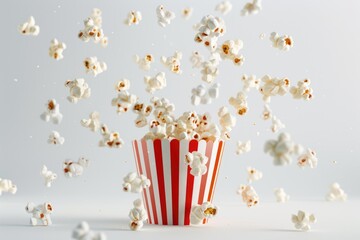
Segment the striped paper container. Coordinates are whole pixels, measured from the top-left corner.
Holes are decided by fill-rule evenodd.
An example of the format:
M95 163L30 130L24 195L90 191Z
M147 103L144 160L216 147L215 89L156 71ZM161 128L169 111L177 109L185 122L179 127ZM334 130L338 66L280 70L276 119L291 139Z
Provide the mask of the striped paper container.
M158 139L154 140L133 140L133 149L138 173L147 176L151 182L151 186L142 192L144 204L148 214L148 223L152 224L167 225L190 225L190 219L191 207L196 204L201 204L206 201L212 202L213 197L218 174L221 162L224 145L222 140L211 141L199 140L178 140ZM190 167L186 165L184 160L186 153L196 151L205 154L208 158L206 175L195 177L190 173Z

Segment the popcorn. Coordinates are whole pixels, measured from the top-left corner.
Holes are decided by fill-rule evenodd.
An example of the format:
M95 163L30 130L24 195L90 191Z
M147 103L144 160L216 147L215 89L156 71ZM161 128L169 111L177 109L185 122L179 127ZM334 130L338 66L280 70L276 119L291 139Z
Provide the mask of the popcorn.
M216 4L215 11L218 11L225 15L229 13L232 9L232 5L231 2L227 1L224 1L222 2L217 5Z
M239 155L241 155L250 151L251 151L251 141L249 140L245 142L244 143L240 141L237 142L236 154Z
M190 217L190 223L193 225L198 225L202 223L204 219L208 219L213 217L217 215L218 209L216 206L209 202L204 202L204 203L200 205L196 205L192 207Z
M175 112L175 107L173 103L169 103L171 102L169 100L165 98L161 98L161 99L156 97L152 97L151 100L150 100L153 105L154 109L153 114L157 120L161 121L159 122L168 123L173 122L174 118L173 115L174 110Z
M170 24L171 22L175 17L175 13L174 13L170 11L165 9L163 5L159 5L156 10L156 12L158 20L158 24L162 27L164 27Z
M242 10L240 14L243 16L251 15L255 15L256 14L262 9L261 0L254 0L251 2L246 3Z
M148 54L143 57L145 58L140 58L140 56L139 55L135 55L134 58L135 63L137 63L140 69L147 71L150 70L151 66L151 62L152 64L154 61L154 59L152 55L150 54Z
M274 165L286 165L291 163L292 161L292 155L299 155L302 150L302 146L298 144L296 144L291 140L291 136L287 133L280 133L277 140L268 140L265 144L264 149L265 153L267 153L271 156L273 157L273 161Z
M222 44L220 50L219 48L220 55L222 58L223 59L228 59L232 60L235 65L241 66L245 60L243 56L239 54L239 52L243 47L243 42L240 40L227 40Z
M83 157L80 157L77 162L73 162L72 160L67 160L63 163L63 167L64 175L69 178L81 176L83 174L84 168L87 168L89 164L89 160Z
M230 135L229 134L232 129L236 124L236 118L232 115L230 113L227 107L221 107L218 112L218 114L220 125L222 128L222 138L225 139L230 139Z
M133 107L133 112L139 115L137 117L135 120L135 123L136 127L143 127L147 125L148 123L147 118L151 113L153 109L154 108L150 105L146 105L142 103L136 103Z
M299 229L303 231L308 231L311 229L310 224L315 223L316 221L314 214L310 214L306 212L299 210L297 215L292 214L292 221L294 224L296 229Z
M294 43L292 37L287 35L279 36L279 34L275 32L272 32L270 35L270 41L272 41L272 45L274 48L278 48L279 50L288 51L293 47Z
M119 148L123 146L124 145L124 141L120 138L120 136L118 132L110 132L107 127L107 126L103 124L101 128L101 132L103 139L99 142L99 146L101 147L105 147L106 146L110 148Z
M191 153L190 152L185 155L185 162L191 169L190 173L194 176L199 176L203 175L207 172L207 168L206 163L208 162L208 158L203 154L199 152L195 151Z
M276 116L272 116L272 124L271 128L272 132L276 133L277 132L281 129L285 128L285 126Z
M60 124L62 120L63 116L60 112L60 107L58 103L57 103L55 99L52 99L48 100L47 104L45 104L46 108L46 109L40 116L40 118L46 122L48 122L50 121L55 124Z
M224 35L226 31L225 24L225 23L221 18L212 16L213 15L208 15L204 17L203 17L200 23L196 25L196 29L198 32L195 36L194 41L200 43L202 43L212 51L215 51L217 48L217 43L218 37L220 37Z
M255 75L252 75L248 76L245 74L244 74L241 79L243 83L243 91L248 92L249 92L251 88L259 89L260 82L259 79L257 79Z
M17 191L17 186L13 184L11 180L5 179L1 179L0 177L0 197L2 194L2 192L8 192L12 194L15 194Z
M35 20L33 16L30 16L30 17L27 22L24 23L18 26L18 31L23 35L27 35L36 36L38 35L40 31L40 27L37 25L35 25Z
M208 89L202 84L197 86L197 87L192 89L192 92L191 103L196 106L200 104L209 104L211 103L213 99L217 99L219 96L219 89L220 85L219 83L215 83Z
M283 188L276 188L275 190L274 188L274 192L276 199L276 201L279 202L283 203L289 200L290 198L291 197L287 194L285 192Z
M262 115L263 120L267 120L270 119L274 120L273 119L272 110L271 110L269 105L267 103L266 105L265 103L264 108Z
M192 64L192 68L200 68L202 66L203 60L203 56L200 55L199 52L195 51L193 51L191 56L190 59L190 60Z
M85 81L84 79L80 78L72 80L67 80L65 83L65 87L68 87L70 92L70 96L67 97L68 101L72 103L76 103L80 100L89 98L91 94L91 90L89 86Z
M159 72L155 77L151 77L147 76L144 77L144 81L146 85L146 91L152 94L153 93L157 90L160 90L166 87L166 82L165 73L163 72Z
M28 213L32 214L31 218L30 219L30 224L33 226L39 225L41 224L45 226L53 225L52 224L52 223L50 215L52 214L53 210L52 204L51 203L47 203L41 204L37 206L36 207L34 203L28 203L25 209Z
M129 225L131 230L135 231L140 230L143 226L143 222L147 220L148 218L147 213L144 207L143 203L141 199L137 199L133 202L134 208L131 209L129 213L130 223Z
M259 201L259 198L255 190L252 186L248 185L241 185L238 190L237 193L242 196L243 202L247 204L248 207L251 207L257 205Z
M62 42L60 42L55 38L50 42L49 55L49 56L57 60L63 59L63 52L66 48L66 44Z
M101 232L94 232L90 230L90 227L88 223L83 221L74 229L72 235L72 239L81 240L105 240L107 239L105 234Z
M98 9L94 8L92 12L91 16L84 20L84 29L79 32L78 37L80 39L85 42L89 42L91 39L96 43L100 43L102 47L106 47L108 44L108 38L104 35L102 27L102 19L101 15L102 13L100 9Z
M44 165L41 172L41 176L43 176L45 182L45 186L47 187L51 187L52 182L56 180L57 178L57 174L53 173L52 171L48 170L46 166Z
M330 188L330 192L326 195L326 200L329 201L346 201L347 199L347 195L337 182L336 182L332 184ZM1 195L1 190L0 193Z
M171 71L174 73L179 74L183 73L182 72L182 70L180 68L180 61L182 58L182 53L178 51L176 51L173 56L167 57L163 56L161 57L161 61L165 67L166 66Z
M127 90L130 88L130 81L127 79L121 79L121 81L120 79L116 85L115 84L115 89L119 92Z
M237 113L240 115L245 115L247 112L248 111L247 100L246 101L247 97L246 95L243 91L239 91L241 92L238 92L236 97L230 97L229 100L230 105L231 105L235 108Z
M182 10L182 14L183 18L187 20L188 19L192 16L193 10L193 8L189 7L187 7Z
M138 25L142 19L142 15L140 11L132 11L128 13L127 19L125 19L124 23L129 26L134 25Z
M143 188L148 188L151 184L150 180L145 176L143 175L139 175L135 172L130 172L130 173L126 175L123 179L123 191L128 192L137 193L141 193L143 190Z
M290 88L290 92L292 95L294 99L298 99L311 100L313 97L313 90L314 89L310 88L310 83L311 83L309 79L306 79L302 81L298 81L296 88L295 86L294 86Z
M220 54L218 53L212 53L210 58L209 59L209 60L203 62L202 65L201 73L202 75L202 80L208 83L212 83L218 75L219 74L219 70L218 67L221 59L220 58Z
M129 93L128 91L124 90L120 90L117 97L112 99L111 105L116 107L117 109L117 113L119 114L124 113L131 109L133 105L137 102L138 98L137 96Z
M255 169L256 168L249 167L247 168L248 178L248 182L251 183L254 181L258 181L259 180L263 177L263 173L262 172Z
M268 75L265 75L262 79L261 78L262 84L259 89L259 90L263 96L263 100L268 103L270 102L272 96L280 95L281 96L285 95L289 90L290 83L289 79L285 78L273 78Z
M318 159L317 159L315 151L311 150L312 149L307 149L307 151L298 158L298 166L302 168L306 167L304 166L309 166L311 168L316 168L317 166Z
M61 137L59 132L55 131L51 131L53 132L50 134L47 142L50 144L57 145L63 145L65 141L64 137Z
M85 67L86 73L91 73L95 77L99 74L107 70L107 64L104 62L102 62L98 61L97 57L87 57L83 62Z
M101 126L100 120L100 116L98 112L93 112L89 114L89 119L82 119L81 122L80 122L83 127L88 128L92 131L95 132L99 130Z

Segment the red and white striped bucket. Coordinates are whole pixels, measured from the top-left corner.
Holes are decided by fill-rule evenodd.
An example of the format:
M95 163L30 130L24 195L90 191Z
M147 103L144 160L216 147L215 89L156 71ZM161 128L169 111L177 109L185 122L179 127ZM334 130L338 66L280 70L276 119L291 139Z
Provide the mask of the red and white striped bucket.
M213 197L218 174L221 163L222 155L224 147L224 141L220 140L213 141L197 140L178 140L158 139L154 140L133 140L133 149L138 173L147 176L151 182L151 186L142 192L144 204L148 214L148 223L152 224L167 225L190 225L190 219L191 207L196 204L201 204L206 201L212 202ZM208 158L206 174L195 178L190 172L190 167L186 165L184 160L186 153L196 151L205 154Z

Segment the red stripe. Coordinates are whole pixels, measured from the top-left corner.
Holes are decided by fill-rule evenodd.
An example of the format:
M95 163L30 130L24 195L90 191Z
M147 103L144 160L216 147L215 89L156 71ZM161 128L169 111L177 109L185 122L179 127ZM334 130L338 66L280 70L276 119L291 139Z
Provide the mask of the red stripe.
M187 174L186 194L185 207L185 212L184 221L184 225L189 225L190 223L190 216L192 204L192 200L194 181L194 176L190 173L191 169L188 165ZM198 145L198 141L196 140L191 140L189 143L189 152L197 151Z
M142 144L145 166L147 174L148 179L151 181L151 184L149 188L151 201L153 214L154 224L158 224L157 212L155 200L153 184L152 183L152 177L150 167L148 152L146 140L141 140Z
M140 156L138 147L138 143L135 139L135 141L133 141L133 148L136 161L137 165L138 172L141 176L143 173L140 158ZM152 224L151 223L150 212L149 213L148 201L147 196L146 189L143 189L143 198L146 210L149 217L148 218L148 223Z
M213 145L214 145L212 141L208 141L210 142L207 142L205 154L207 158L208 156L208 161L206 165L208 170L202 177L201 182L199 194L198 199L198 204L202 204L204 200L205 190L208 176L210 163L211 159Z
M211 183L209 191L209 193L207 201L211 202L212 200L214 190L216 183L217 178L217 174L218 172L221 159L223 147L223 141L220 141L218 145L218 149L216 157L216 160L213 172Z
M159 194L161 209L162 221L162 225L166 225L168 224L167 217L166 196L163 167L162 150L161 141L160 139L156 139L153 143L154 147L154 151L156 166L158 184ZM169 159L165 159L165 161L169 161Z
M180 160L179 151L179 140L175 139L170 142L171 166L171 174L172 202L172 209L173 221L173 225L179 225L179 218L178 220L179 214L179 166Z

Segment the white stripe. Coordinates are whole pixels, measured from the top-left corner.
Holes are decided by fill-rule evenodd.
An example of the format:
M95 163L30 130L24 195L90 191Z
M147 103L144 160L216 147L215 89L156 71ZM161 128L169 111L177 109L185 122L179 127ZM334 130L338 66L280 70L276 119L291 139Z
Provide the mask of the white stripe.
M214 195L215 189L216 184L219 171L220 167L220 164L218 164L217 171L214 172L213 175L215 178L213 179L215 179L212 193L211 200L211 202ZM218 141L217 143L217 147L218 145L217 149L220 150L219 155L219 162L221 161L223 146L224 148L224 141L222 144L222 149L219 149L219 145L220 145Z
M215 164L216 159L217 151L219 145L219 141L216 140L213 144L212 150L211 153L211 159L209 159L210 163L209 165L207 178L206 182L206 186L205 188L203 202L207 201L209 192L210 191L210 187L213 174L213 172Z
M162 143L162 150L163 164L163 168L165 187L166 201L167 219L168 225L172 225L173 224L172 217L172 198L171 177L171 166L170 161L171 163L170 154L170 144L169 140L163 138Z
M179 225L184 225L185 212L186 194L187 173L188 166L186 164L184 160L185 156L189 151L189 141L185 140L181 140L180 143L180 148L179 155L180 153L179 160L179 212L178 216L179 216L178 222L179 220Z
M198 200L200 191L200 187L201 183L202 175L200 176L195 176L194 179L193 195L192 198L192 206L196 205L198 204ZM204 155L205 155L206 151L206 141L204 140L200 140L198 144L198 148L197 152L199 152Z

